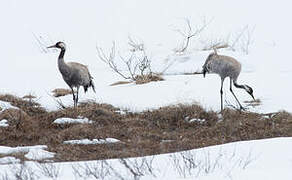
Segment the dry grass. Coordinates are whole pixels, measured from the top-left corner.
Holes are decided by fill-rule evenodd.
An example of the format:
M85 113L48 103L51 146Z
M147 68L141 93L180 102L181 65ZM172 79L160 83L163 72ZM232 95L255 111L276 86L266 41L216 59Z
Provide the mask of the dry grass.
M150 73L152 74L142 75L144 76L140 75L137 75L135 78L135 83L138 84L143 84L148 83L154 81L160 81L165 80L160 76L162 75L156 74Z
M0 95L0 100L8 102L10 102L12 105L17 107L29 115L41 114L46 112L45 109L40 106L40 104L32 100L27 100L8 94L3 94L5 95Z
M6 95L0 99L10 99L16 105L22 109L17 111L8 110L1 113L0 116L7 118L11 113L15 113L14 118L9 118L9 126L0 128L0 145L9 146L34 145L41 144L48 145L49 151L57 153L54 161L71 161L140 156L172 152L237 141L286 136L292 136L292 115L286 112L279 112L275 114L266 115L248 112L239 112L235 110L225 109L221 119L214 111L207 111L198 105L180 105L164 107L156 110L139 113L132 113L120 114L119 109L107 104L85 103L80 104L76 109L68 108L52 112L41 111L40 112L26 110L36 108L32 103L26 107L22 105L27 103L19 98ZM97 145L77 145L63 144L65 140L82 139L106 138L108 137L120 139L121 143ZM94 122L91 124L54 124L52 123L56 118L67 117L76 118L79 116L86 117Z
M54 89L52 92L54 97L59 97L64 96L70 94L72 94L72 91L70 89L56 88L58 89Z
M160 76L162 75L156 74L151 73L153 74L142 75L144 76L140 75L135 76L134 80L135 84L144 84L155 81L161 81L165 80ZM120 81L116 82L110 85L111 86L121 85L126 84L132 83L134 81Z

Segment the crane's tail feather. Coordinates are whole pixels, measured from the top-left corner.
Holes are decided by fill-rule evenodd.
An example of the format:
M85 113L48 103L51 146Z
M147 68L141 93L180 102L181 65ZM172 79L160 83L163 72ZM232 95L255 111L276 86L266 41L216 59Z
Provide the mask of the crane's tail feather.
M94 92L95 93L96 93L95 88L95 86L91 78L89 86L92 87L92 88Z
M84 92L86 93L89 87L92 87L93 90L95 94L96 93L94 84L92 80L92 79L91 77L89 84L88 84L82 87L84 87Z
M204 64L202 72L204 79L205 77L207 72L208 73L209 72L206 66Z

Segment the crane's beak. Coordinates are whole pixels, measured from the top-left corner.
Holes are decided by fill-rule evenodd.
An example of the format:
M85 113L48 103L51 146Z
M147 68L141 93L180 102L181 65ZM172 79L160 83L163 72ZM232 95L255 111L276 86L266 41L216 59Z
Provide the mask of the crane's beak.
M48 47L46 48L55 48L56 46L57 45L53 45Z
M250 94L254 101L256 101L253 95L254 94Z

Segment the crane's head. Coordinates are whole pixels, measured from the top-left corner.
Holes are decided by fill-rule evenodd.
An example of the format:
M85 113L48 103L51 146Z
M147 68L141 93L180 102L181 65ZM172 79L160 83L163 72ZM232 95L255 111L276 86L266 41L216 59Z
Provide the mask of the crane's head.
M64 42L57 42L56 44L48 47L46 48L53 48L66 49L66 46Z
M204 69L202 71L203 77L205 77L206 73L209 73L208 65L211 60L218 54L214 53L210 53L207 58L205 62L205 63L202 68Z
M248 94L250 94L253 99L255 100L254 96L253 95L253 90L250 86L246 85L243 85L244 89L246 90Z

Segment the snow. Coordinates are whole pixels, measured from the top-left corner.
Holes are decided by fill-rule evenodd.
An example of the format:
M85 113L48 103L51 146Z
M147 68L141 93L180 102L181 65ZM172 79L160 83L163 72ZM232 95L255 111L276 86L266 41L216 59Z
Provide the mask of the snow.
M73 123L92 123L92 121L90 120L87 119L89 118L79 118L75 119L71 118L68 118L64 117L66 118L59 118L53 121L55 122L52 123L58 124Z
M98 103L108 103L127 111L141 111L179 103L198 103L207 109L220 110L220 79L217 75L209 74L204 78L200 75L181 75L182 73L200 70L209 52L198 51L205 43L211 40L216 41L239 33L243 26L255 27L249 54L222 50L218 53L235 57L242 63L242 70L237 83L247 84L253 88L255 98L261 99L261 105L248 109L252 111L268 113L283 110L292 112L292 86L291 82L292 72L292 63L289 52L292 40L292 22L285 20L292 15L291 2L286 0L272 1L230 1L226 0L216 1L207 0L195 1L165 0L128 0L86 1L86 3L78 1L36 1L32 0L22 1L11 0L2 2L0 9L0 16L5 18L1 25L0 35L1 63L1 83L0 94L10 93L20 96L33 93L39 98L38 102L49 110L58 110L56 99L49 94L54 88L67 88L56 66L58 54L54 50L44 54L32 34L39 36L49 45L61 40L67 44L65 60L75 60L88 66L96 84L96 95L90 90L86 95L80 90L80 101L94 100ZM191 153L197 154L200 172L196 170L171 166L174 161L171 157L177 156L180 163L184 160L179 153L155 156L153 163L155 171L155 177L151 175L144 169L142 179L166 179L170 180L187 179L231 179L235 180L248 179L291 179L291 138L276 138L264 140L233 143L190 151ZM105 49L110 49L113 40L119 49L117 54L125 54L129 49L127 42L128 35L143 41L153 63L153 70L158 72L165 68L167 64L173 63L163 77L166 81L154 82L142 85L128 84L113 86L109 85L122 79L97 58L96 45ZM195 26L201 22L203 16L212 20L205 31L193 39L188 50L185 54L177 55L171 50L176 49L182 37L173 29L183 24L183 18L189 18ZM17 152L25 152L28 157L33 158L34 151L44 154L45 146L27 147L6 147L0 146L0 155L7 155ZM126 178L133 175L121 164L119 159L102 161L84 162L79 164L101 165L103 161L111 165L117 170L118 174ZM71 179L75 178L72 167L78 163L59 163L64 170L59 179ZM224 87L224 98L233 104L237 104L229 91L229 83L225 80ZM249 95L243 91L233 88L240 101L250 100ZM72 95L58 98L66 106L73 106ZM208 171L208 153L212 162L219 158L216 168ZM9 108L17 108L6 102L0 101L0 112ZM10 167L6 165L1 165L1 173L8 172ZM56 120L65 123L72 123L72 118ZM144 158L131 158L130 161L140 161ZM247 167L243 167L244 162L248 162L250 156L251 160ZM77 120L84 122L91 122L82 118ZM26 162L29 166L34 167L30 162ZM41 176L35 179L47 179ZM236 152L232 155L236 146Z
M66 42L68 50L66 52L65 59L70 61L72 59L82 63L88 65L96 85L97 94L80 92L80 101L94 100L99 103L107 103L131 111L142 111L172 104L197 102L209 109L220 110L220 78L215 75L209 75L205 78L199 75L187 76L180 76L174 75L200 70L209 52L198 51L207 41L231 38L246 26L255 27L252 37L249 55L239 52L220 50L219 53L236 57L242 64L242 72L239 78L239 83L248 84L254 89L254 95L262 101L261 105L250 110L258 112L271 112L282 110L292 111L292 102L286 100L291 98L291 83L285 83L290 81L292 64L287 55L292 38L288 35L292 31L292 26L285 21L279 21L290 16L290 2L286 0L267 2L259 15L258 8L262 8L262 2L245 1L236 3L225 0L218 2L208 1L192 2L183 2L176 0L164 0L157 2L153 0L137 2L133 0L118 1L114 0L99 2L91 1L86 3L70 2L68 7L68 3L53 1L41 3L30 0L26 3L20 2L4 3L2 12L8 19L4 23L0 34L2 43L1 47L3 51L1 55L3 60L1 74L10 78L1 78L0 93L11 93L21 96L32 93L39 97L39 102L49 110L58 110L58 105L55 99L49 92L56 88L67 88L56 66L57 52L42 53L32 33L42 37L47 46L61 40ZM139 85L129 84L114 86L108 85L123 79L116 74L104 63L97 59L96 45L106 50L110 49L112 41L116 42L119 54L125 54L129 49L127 42L128 35L143 41L153 63L153 71L160 71L165 68L168 63L173 62L172 66L165 72L165 81ZM177 48L182 38L174 29L184 27L184 18L189 18L194 26L201 24L204 17L211 22L201 34L193 39L187 52L181 55L174 54L173 49ZM225 81L224 97L235 104L235 100L229 92L228 81ZM236 93L241 101L251 99L243 90L236 89ZM67 106L73 106L72 96L58 98ZM35 11L27 11L33 6ZM52 9L56 12L63 13L52 13Z
M8 121L9 120L4 119L2 120L0 120L0 127L8 127L9 126Z
M34 160L40 160L54 157L54 154L56 153L53 153L43 150L47 148L47 146L45 145L36 145L34 146L22 146L14 147L0 146L0 155L7 155L19 153L26 153L25 156L26 158Z
M41 173L39 167L50 167L51 172L57 172L57 179L94 179L94 176L104 179L132 179L151 180L162 179L175 180L190 179L207 180L216 179L220 180L231 179L237 180L254 179L265 179L269 180L276 179L288 180L292 178L291 169L292 161L291 163L292 155L291 156L292 140L290 136L285 138L277 138L258 140L237 142L186 151L150 156L134 158L116 159L92 161L53 163L43 163L39 165L31 162L25 162L26 167L30 167L30 171L37 173L39 179L46 179L47 177ZM9 176L13 176L11 166L5 165L1 165L0 177L5 171ZM136 179L131 172L137 173Z
M190 123L193 122L203 123L207 120L203 119L193 118L195 119L190 119L189 121Z
M82 144L86 145L91 144L104 144L115 143L120 142L120 140L113 138L108 138L104 139L91 139L93 140L88 139L74 140L72 140L64 141L64 144Z
M15 163L19 163L20 161L20 160L14 157L10 156L5 156L7 157L0 158L0 165L3 164Z
M40 160L52 158L54 157L55 153L49 152L42 149L32 149L24 156L28 159L33 160Z
M13 109L19 109L19 108L12 105L11 104L11 103L5 101L1 101L0 99L0 112L3 112L4 110L12 108Z

